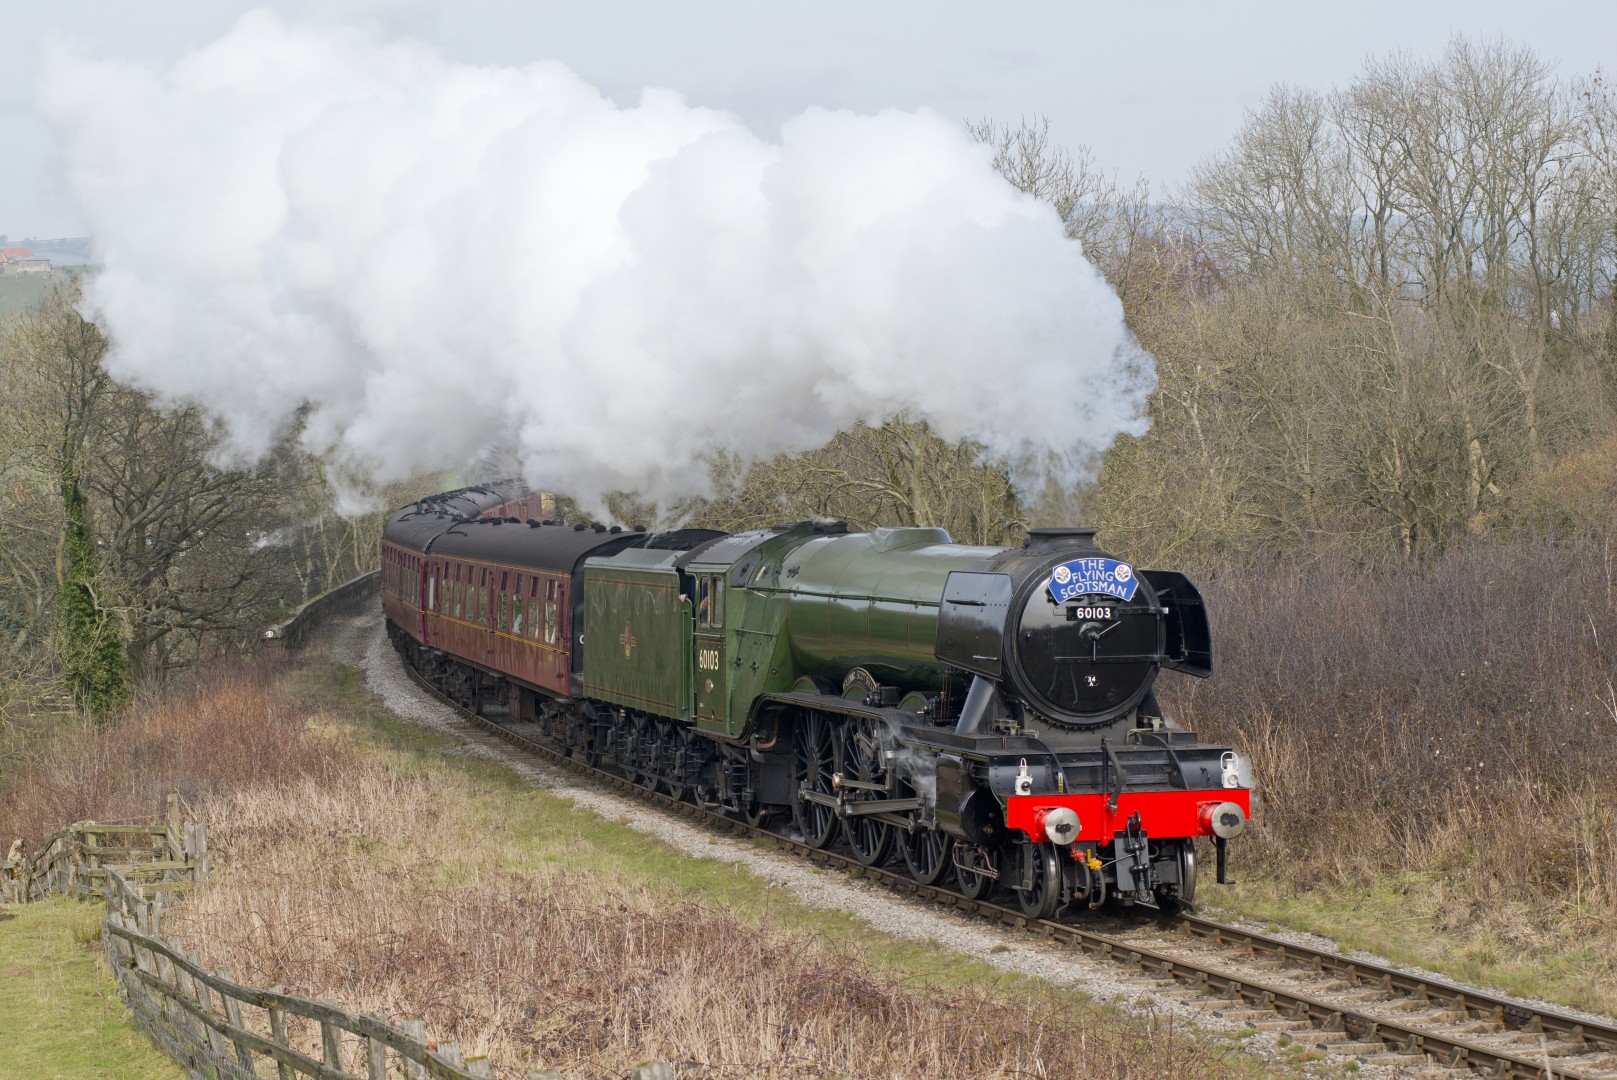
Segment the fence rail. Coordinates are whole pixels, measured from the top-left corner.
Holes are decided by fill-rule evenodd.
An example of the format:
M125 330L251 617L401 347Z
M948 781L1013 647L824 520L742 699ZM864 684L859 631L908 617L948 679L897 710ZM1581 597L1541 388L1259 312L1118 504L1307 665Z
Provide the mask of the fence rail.
M102 898L108 869L115 866L141 879L146 887L158 891L179 891L190 888L208 872L206 828L197 823L181 823L178 797L172 795L167 798L163 818L148 824L78 822L49 836L36 854L28 855L14 845L14 856L0 864L0 902L25 903L55 895Z
M372 570L308 601L297 609L289 618L266 629L261 640L266 644L276 645L295 651L302 648L309 635L320 622L332 613L367 597L379 588L380 570Z
M25 903L61 894L104 900L103 942L107 963L138 1026L194 1080L259 1080L272 1074L279 1080L309 1077L319 1080L487 1080L495 1075L487 1058L464 1056L456 1042L429 1043L422 1020L406 1020L398 1024L285 992L279 987L259 989L236 982L228 972L212 971L161 934L163 909L173 895L206 880L208 863L206 828L200 823L181 823L178 797L170 795L161 820L145 824L79 822L52 835L34 856L15 854L0 866L0 902ZM672 1080L673 1066L661 1062L637 1066L633 1080ZM527 1080L560 1080L555 1072L534 1071Z

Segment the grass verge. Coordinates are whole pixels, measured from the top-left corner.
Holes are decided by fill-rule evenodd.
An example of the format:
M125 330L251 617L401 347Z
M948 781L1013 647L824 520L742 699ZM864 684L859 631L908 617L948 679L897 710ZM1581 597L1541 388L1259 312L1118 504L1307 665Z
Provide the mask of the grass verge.
M1613 933L1607 913L1570 906L1553 921L1525 905L1492 906L1486 914L1477 914L1463 896L1464 884L1433 872L1411 873L1362 885L1330 885L1299 892L1292 883L1262 876L1250 877L1207 898L1222 907L1273 924L1327 936L1343 944L1437 972L1457 982L1493 988L1508 994L1554 1002L1617 1017L1617 986L1611 954Z
M184 1073L137 1030L99 959L101 906L67 899L59 899L8 909L12 918L0 919L0 1080L67 1078L74 1080L180 1080Z

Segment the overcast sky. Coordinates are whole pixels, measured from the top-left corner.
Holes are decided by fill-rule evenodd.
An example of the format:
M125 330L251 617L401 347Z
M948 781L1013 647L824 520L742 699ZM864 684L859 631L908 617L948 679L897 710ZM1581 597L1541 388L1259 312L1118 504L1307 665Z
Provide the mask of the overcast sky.
M1617 4L1609 0L1365 0L1352 4L1146 0L1139 2L996 3L818 0L811 4L724 0L558 3L547 0L459 0L455 3L251 3L234 0L53 0L46 4L0 0L0 234L45 237L83 234L83 220L62 186L52 135L35 110L34 87L40 46L52 33L77 38L100 56L171 60L221 34L241 12L260 6L327 19L356 11L385 19L397 32L429 40L451 60L515 66L538 59L558 59L623 103L648 85L673 87L695 103L730 109L763 136L809 105L859 110L929 108L952 118L1048 116L1061 144L1090 146L1098 162L1128 178L1142 174L1158 186L1179 182L1196 162L1227 144L1243 115L1277 81L1324 89L1349 81L1365 57L1399 50L1432 56L1454 35L1508 39L1531 46L1569 78L1617 66Z

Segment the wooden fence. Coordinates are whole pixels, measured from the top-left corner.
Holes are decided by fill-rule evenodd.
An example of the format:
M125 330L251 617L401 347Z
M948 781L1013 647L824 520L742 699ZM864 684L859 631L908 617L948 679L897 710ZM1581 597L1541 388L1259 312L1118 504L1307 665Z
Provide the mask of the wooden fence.
M381 571L374 569L308 601L296 610L289 618L263 631L262 643L270 645L277 645L293 651L301 649L308 636L321 621L335 611L364 600L378 589Z
M116 868L156 896L192 888L195 882L206 875L208 858L205 826L181 822L178 797L168 796L166 814L151 824L79 822L50 836L34 856L19 852L0 865L0 902L24 903L58 894L98 898L105 895L105 880L109 869Z
M334 1004L237 983L228 972L214 972L161 935L162 911L169 898L205 880L208 870L206 829L201 823L181 823L177 796L168 796L164 819L146 824L79 822L53 835L37 854L16 856L0 864L0 902L23 903L63 894L104 900L103 941L107 963L138 1026L194 1080L295 1080L298 1076L326 1080L427 1080L485 1080L494 1076L487 1058L464 1056L455 1042L429 1043L420 1019L394 1024L373 1016L351 1013ZM674 1069L664 1062L637 1066L633 1080L672 1080ZM555 1072L530 1072L528 1080L560 1080Z

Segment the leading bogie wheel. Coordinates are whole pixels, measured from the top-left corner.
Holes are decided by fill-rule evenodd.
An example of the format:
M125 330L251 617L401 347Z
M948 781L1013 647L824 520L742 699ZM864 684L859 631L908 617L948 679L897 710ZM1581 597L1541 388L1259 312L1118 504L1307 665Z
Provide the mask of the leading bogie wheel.
M969 899L977 901L987 900L1001 884L996 875L1002 865L998 852L973 845L957 844L951 854L955 867L955 874L959 891Z
M1177 841L1177 858L1180 882L1175 886L1157 886L1154 891L1157 906L1162 915L1176 915L1190 907L1195 895L1197 880L1196 854L1193 839Z
M1033 919L1047 919L1053 916L1063 900L1063 881L1058 851L1054 843L1024 843L1018 847L1018 876L1012 883L1016 888L1019 905L1024 914Z

